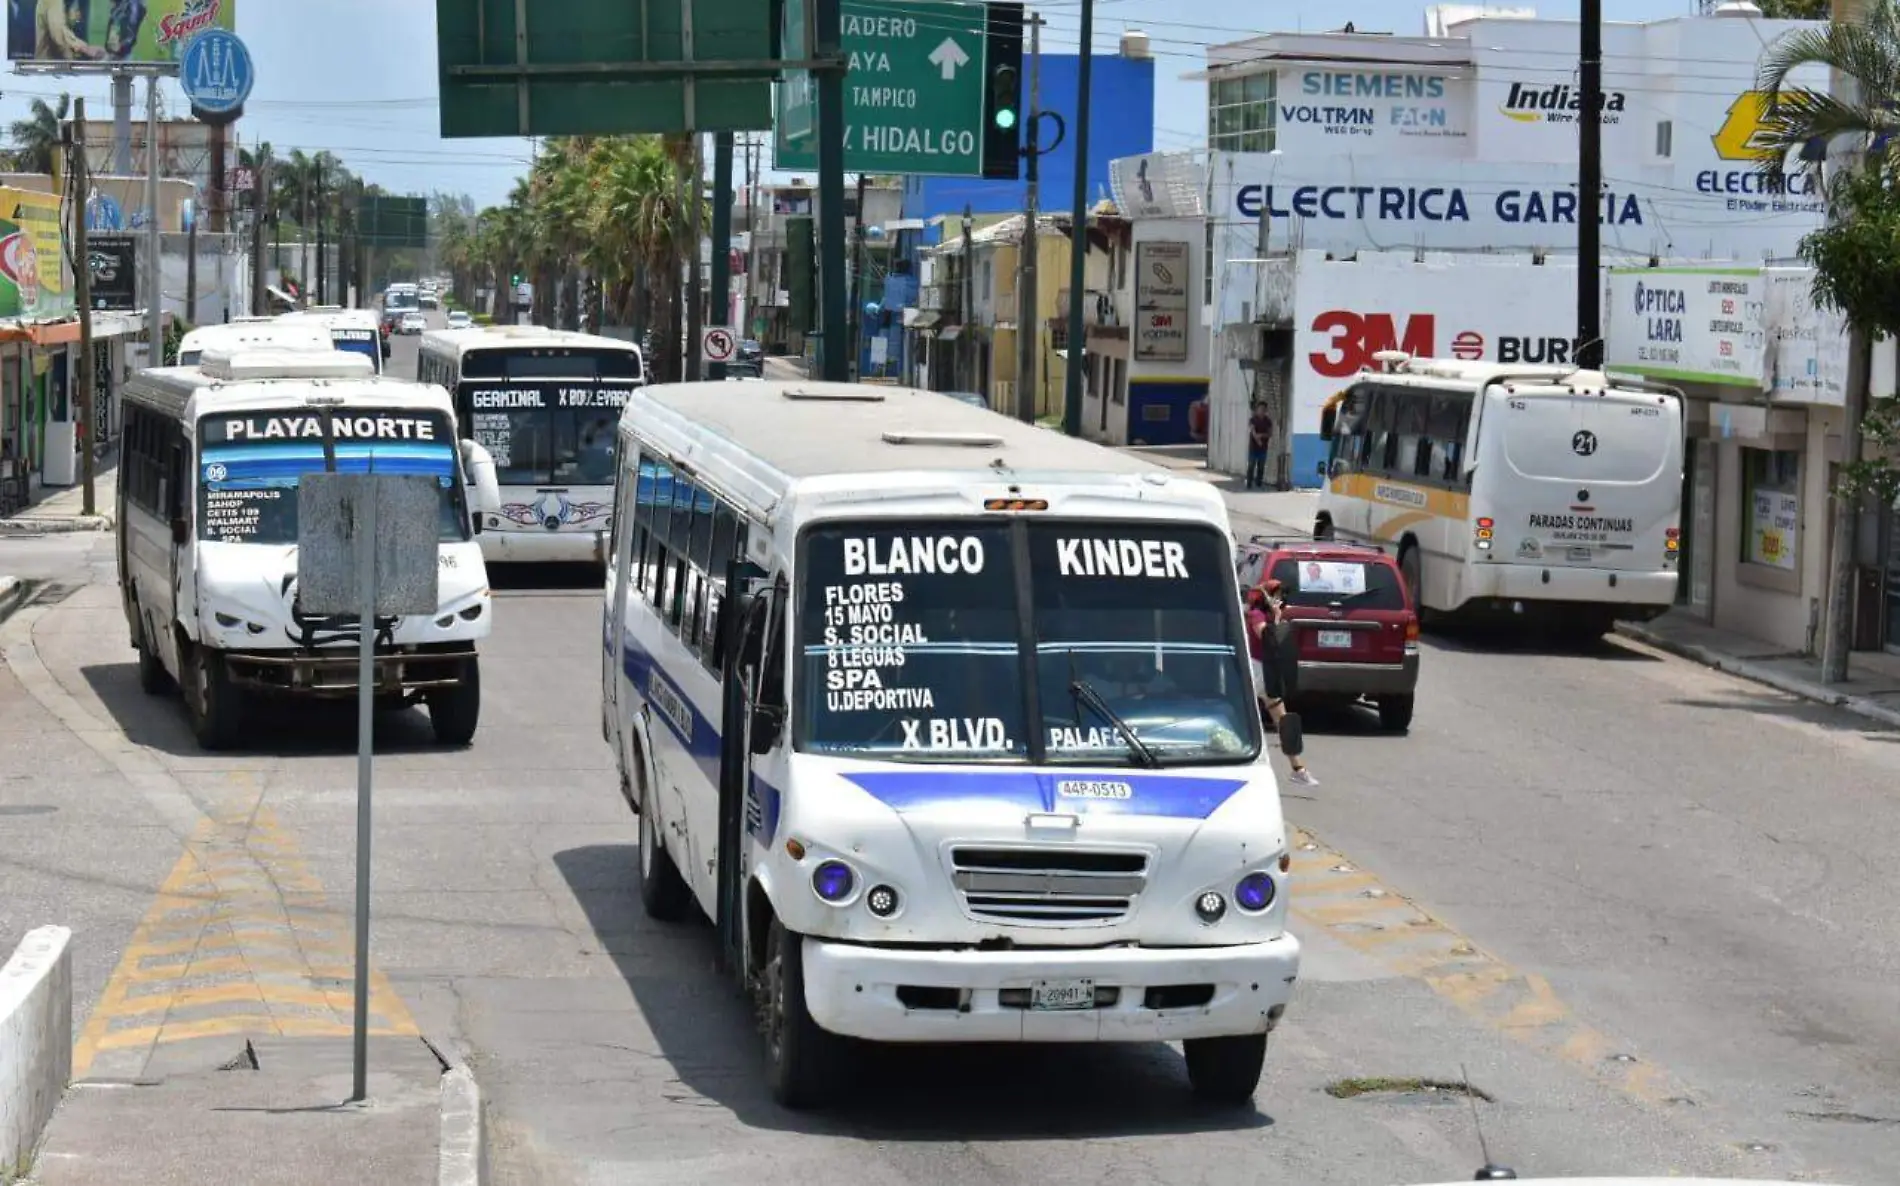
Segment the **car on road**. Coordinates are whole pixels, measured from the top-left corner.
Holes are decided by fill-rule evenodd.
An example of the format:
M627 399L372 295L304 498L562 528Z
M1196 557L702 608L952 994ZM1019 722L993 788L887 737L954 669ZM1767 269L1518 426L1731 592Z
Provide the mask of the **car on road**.
M1406 732L1412 720L1419 669L1419 615L1398 564L1381 546L1256 535L1238 549L1237 575L1243 590L1274 578L1281 583L1288 637L1294 643L1297 671L1289 673L1290 700L1305 704L1370 702L1378 711L1382 727L1391 732Z
M456 309L449 312L446 318L446 327L450 329L462 329L471 328L474 324L472 314L466 310Z
M762 346L757 340L748 339L741 342L738 353L739 360L756 363L762 365L764 354Z
M761 361L747 359L742 356L726 364L726 377L731 378L745 378L756 379L763 378L763 366Z
M406 335L419 335L427 329L427 318L419 311L411 311L403 314L397 326L397 332Z

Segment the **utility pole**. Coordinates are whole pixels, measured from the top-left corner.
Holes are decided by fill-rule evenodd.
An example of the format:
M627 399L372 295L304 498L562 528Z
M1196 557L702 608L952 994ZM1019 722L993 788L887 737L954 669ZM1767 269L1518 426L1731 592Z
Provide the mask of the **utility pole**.
M962 327L960 354L964 361L966 390L975 391L979 390L975 362L975 346L973 332L975 311L974 304L973 214L971 203L966 202L962 217L963 249L961 265L964 293L964 306L960 319ZM989 400L989 392L983 391L985 402Z
M90 187L85 99L75 98L70 133L72 138L69 171L73 194L71 204L73 227L75 293L80 334L79 346L78 399L81 418L80 460L82 479L82 514L89 517L96 514L95 481L96 413L93 334L91 311L91 275L87 215Z
M1070 300L1063 430L1069 436L1080 436L1084 377L1087 358L1082 296L1085 290L1085 269L1088 240L1087 236L1088 158L1094 0L1081 0L1078 57L1075 142L1073 153L1075 163L1071 237Z
M158 77L152 74L147 80L146 178L147 234L146 286L147 302L148 365L155 368L166 365L164 333L162 274L162 243L159 212L159 185L160 169L158 103Z
M744 313L748 324L739 328L741 339L752 336L750 324L760 319L755 310L755 301L762 302L757 281L758 237L756 213L759 194L758 163L763 151L763 142L756 143L747 135L747 226L748 254L746 270Z
M267 276L264 255L264 228L270 205L270 160L259 158L252 180L252 201L254 217L252 262L253 266L252 299L252 315L262 315L268 307L266 290Z
M315 211L317 244L316 273L316 305L327 304L327 248L325 232L325 167L320 153L317 160L315 173L316 191ZM311 303L306 292L305 297L306 306Z
M850 341L850 364L849 377L854 381L860 377L860 358L863 347L862 312L862 275L864 264L864 241L866 174L860 172L857 178L855 195L856 199L854 226L854 239L849 303Z
M1601 271L1602 159L1602 0L1581 0L1579 78L1581 97L1578 188L1576 363L1586 370L1600 370L1603 357L1601 318L1602 275Z
M726 131L714 134L714 159L711 293L709 305L711 324L733 330L735 342L742 336L733 325L731 286L731 216L733 200L733 165L734 133ZM708 379L723 380L727 374L726 363L717 362L710 365Z
M829 63L817 72L819 139L818 215L821 358L821 376L825 381L845 382L849 374L846 350L846 306L843 193L845 128L844 117L844 79L849 65L842 55L841 0L816 0L813 33L815 54Z
M1017 326L1019 351L1016 388L1016 416L1025 423L1034 423L1038 409L1040 359L1042 355L1038 284L1039 253L1037 235L1039 191L1039 33L1044 20L1037 11L1029 16L1031 45L1027 111L1026 178L1024 227L1020 250Z
M197 262L198 227L201 214L194 206L186 237L186 269L185 320L188 325L197 325L197 296L196 292L198 267Z
M701 260L704 208L706 204L701 135L695 131L692 135L691 154L692 175L689 200L689 269L687 287L687 305L686 376L689 382L703 379L705 373L701 347L701 340L705 323L703 272Z

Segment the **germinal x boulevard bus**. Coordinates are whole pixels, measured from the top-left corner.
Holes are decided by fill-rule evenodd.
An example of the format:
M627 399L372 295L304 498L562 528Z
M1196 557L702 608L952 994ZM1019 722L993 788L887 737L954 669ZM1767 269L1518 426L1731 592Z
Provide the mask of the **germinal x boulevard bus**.
M198 366L137 371L124 388L125 428L118 495L120 588L143 689L155 695L178 685L197 740L209 750L240 742L247 705L258 696L322 698L355 696L361 623L356 615L318 616L300 608L297 582L298 488L301 475L327 469L326 454L341 472L429 474L440 485L439 609L432 615L377 618L374 665L378 700L387 709L426 704L437 739L452 745L470 742L481 710L477 643L490 633L492 614L487 576L470 524L468 476L476 477L476 501L493 500L493 484L456 446L452 411L445 391L373 375L367 359L327 348L211 351Z
M629 393L645 380L639 347L622 340L530 325L431 331L421 336L417 381L439 385L452 392L460 429L492 456L501 493L501 507L487 515L479 540L488 562L596 562L604 565L612 511L614 431Z
M277 348L297 350L333 350L334 343L325 326L306 320L284 320L277 318L249 319L200 326L186 333L180 340L176 365L187 367L197 367L207 351L255 350Z
M696 907L717 922L727 957L761 1004L772 1091L790 1107L817 1105L846 1070L842 1037L900 1043L1183 1041L1190 1083L1205 1099L1250 1100L1298 973L1300 944L1286 931L1288 836L1252 687L1225 506L1207 484L929 392L886 386L750 382L665 385L634 392L620 421L613 562L606 582L602 722L638 820L640 890L648 914L671 920Z
M380 335L377 315L373 310L344 308L339 306L318 306L313 308L280 314L278 320L289 323L307 322L322 327L329 333L334 348L340 351L359 354L370 359L377 373L381 373L390 348Z
M1668 610L1677 593L1683 448L1682 397L1675 389L1560 365L1525 365L1421 359L1389 351L1378 356L1382 371L1364 371L1321 412L1321 436L1330 443L1314 535L1392 547L1421 611L1526 617L1584 637L1600 636L1617 620L1648 620Z

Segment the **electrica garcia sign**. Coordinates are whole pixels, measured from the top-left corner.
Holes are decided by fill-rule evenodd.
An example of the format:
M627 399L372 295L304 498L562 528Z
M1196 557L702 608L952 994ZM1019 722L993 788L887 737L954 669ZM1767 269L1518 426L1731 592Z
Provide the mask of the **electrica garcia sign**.
M1558 188L1506 188L1487 195L1484 191L1468 192L1463 185L1350 185L1328 184L1292 185L1240 185L1235 192L1235 208L1242 217L1255 222L1263 213L1274 219L1298 218L1349 221L1471 223L1475 220L1510 224L1575 225L1579 203L1575 191ZM1634 194L1604 191L1601 218L1603 225L1643 225L1642 207Z

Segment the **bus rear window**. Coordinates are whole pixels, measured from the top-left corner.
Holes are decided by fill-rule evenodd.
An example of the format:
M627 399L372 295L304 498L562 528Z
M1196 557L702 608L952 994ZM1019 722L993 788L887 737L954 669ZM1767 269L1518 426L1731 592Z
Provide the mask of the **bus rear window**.
M462 361L461 374L463 378L502 379L643 379L640 356L632 350L577 348L516 348L504 350L470 351Z
M1525 477L1575 481L1641 483L1656 479L1673 458L1681 429L1676 409L1660 401L1581 397L1541 396L1513 401L1501 409L1505 456L1511 468Z
M1386 564L1333 560L1296 560L1285 557L1274 564L1272 578L1281 581L1283 599L1289 606L1323 608L1345 601L1355 608L1401 611L1407 608L1396 572Z

